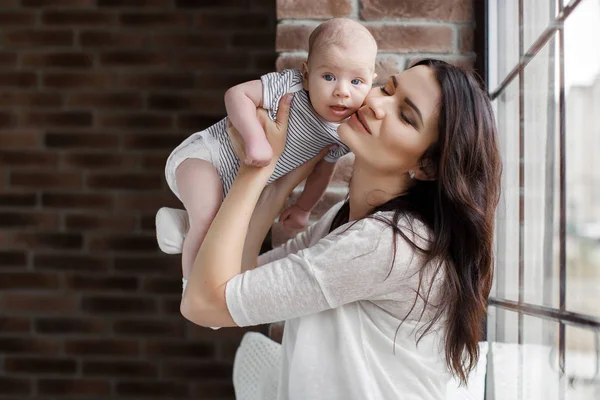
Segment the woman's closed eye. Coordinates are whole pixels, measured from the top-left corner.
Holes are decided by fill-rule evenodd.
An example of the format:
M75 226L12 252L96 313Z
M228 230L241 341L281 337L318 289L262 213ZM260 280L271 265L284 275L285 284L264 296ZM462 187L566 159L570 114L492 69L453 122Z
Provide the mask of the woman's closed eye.
M410 125L414 127L414 125L410 118L400 109L400 112L399 112L401 120ZM381 92L388 96L390 96L391 95L383 85L382 87L380 87Z

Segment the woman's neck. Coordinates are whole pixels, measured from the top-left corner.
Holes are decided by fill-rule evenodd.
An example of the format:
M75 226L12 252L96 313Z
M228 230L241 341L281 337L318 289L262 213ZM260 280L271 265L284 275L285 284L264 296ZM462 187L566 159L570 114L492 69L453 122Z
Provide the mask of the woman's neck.
M349 198L350 211L349 216L350 221L356 220L364 217L374 208L385 203L391 199L400 195L406 192L412 184L406 174L397 174L384 175L377 172L362 165L355 163L350 183Z

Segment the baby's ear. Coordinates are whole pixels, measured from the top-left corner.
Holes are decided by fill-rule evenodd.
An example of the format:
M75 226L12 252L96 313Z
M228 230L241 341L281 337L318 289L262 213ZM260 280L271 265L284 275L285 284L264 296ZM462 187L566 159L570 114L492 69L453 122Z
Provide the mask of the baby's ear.
M303 82L303 86L306 91L310 90L309 89L309 74L307 61L305 61L302 63L301 74L302 72Z
M372 82L376 82L375 81L377 77L377 75L375 72L373 75Z

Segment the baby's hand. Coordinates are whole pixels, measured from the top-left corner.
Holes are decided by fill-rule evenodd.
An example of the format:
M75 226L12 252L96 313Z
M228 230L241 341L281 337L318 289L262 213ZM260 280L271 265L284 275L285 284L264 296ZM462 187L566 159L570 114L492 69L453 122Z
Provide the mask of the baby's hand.
M282 212L279 220L283 225L286 229L297 230L301 230L305 229L308 223L310 212L303 209L297 205L293 205L288 208Z

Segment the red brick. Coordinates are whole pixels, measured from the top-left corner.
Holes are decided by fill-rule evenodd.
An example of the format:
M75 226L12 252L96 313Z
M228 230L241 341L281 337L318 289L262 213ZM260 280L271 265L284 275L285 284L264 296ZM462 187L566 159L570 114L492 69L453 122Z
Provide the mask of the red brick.
M156 34L152 40L152 44L157 47L180 48L209 49L223 49L228 47L229 43L229 35L208 32L192 33L164 33Z
M113 197L105 194L89 193L42 193L42 205L45 207L56 208L79 209L104 209L113 207Z
M205 71L221 71L224 65L227 65L229 70L246 70L248 65L250 62L250 56L246 53L237 51L233 53L225 52L223 48L215 51L189 52L179 52L175 55L178 66L185 68L199 69Z
M142 361L83 361L83 375L89 376L93 375L98 376L131 377L157 377L158 373L157 366L151 363Z
M96 0L21 0L21 4L26 7L52 7L67 6L71 7L84 6L90 6L94 4Z
M141 168L146 171L155 170L160 171L164 171L166 162L166 156L161 154L162 155L154 155L142 155ZM1 200L0 203L1 205Z
M30 379L26 379L10 377L0 377L0 395L28 395L32 392L33 384Z
M67 103L68 106L73 107L83 108L87 107L97 109L116 109L120 110L127 109L140 109L143 105L143 99L141 95L137 93L116 92L108 93L89 92L87 93L74 93L69 96Z
M137 342L133 340L115 339L74 339L65 341L65 354L70 355L93 356L133 356L139 353L139 346Z
M209 398L234 398L234 391L233 384L229 378L229 381L210 382L206 382L198 383L194 384L192 391L192 396L199 398L209 396Z
M148 40L148 35L142 33L122 32L96 31L84 31L79 34L79 43L85 47L92 47L96 48L101 47L133 47L138 48L147 44Z
M98 273L103 273L109 269L110 261L107 257L82 255L74 254L69 255L59 254L42 254L36 253L34 260L34 269L39 270L68 271L72 271Z
M0 128L9 128L14 126L17 120L17 119L16 115L10 112L0 112Z
M145 252L157 250L156 235L143 235L139 234L125 235L108 235L100 237L95 237L91 238L89 246L94 251L105 251L107 250L121 252Z
M232 35L231 41L232 47L238 49L250 49L254 50L258 49L269 50L273 48L274 42L272 33L268 32L266 33L236 33Z
M192 132L206 128L214 124L220 120L223 116L210 116L203 114L188 114L184 115L179 115L177 122L177 128L190 132ZM223 87L223 93L225 90Z
M276 44L275 46L277 51L290 51L303 50L308 51L309 36L318 24L315 23L296 25L277 25Z
M14 171L10 173L10 185L16 187L24 187L40 189L77 189L82 187L82 178L79 173L53 172L18 172Z
M77 379L39 379L37 384L38 392L39 394L49 396L101 396L105 398L109 398L111 393L111 381L76 378Z
M424 19L462 22L471 20L472 16L472 0L438 0L416 1L380 0L363 0L360 15L363 20L395 19L399 18L406 19Z
M17 54L13 52L8 52L0 51L0 66L5 67L14 67L16 64L17 58Z
M444 56L444 61L456 66L470 70L474 68L475 56L474 54L464 56L458 56L450 58ZM424 57L412 57L407 60L407 68L420 60Z
M173 123L171 116L167 115L158 115L147 113L142 114L138 113L129 113L125 115L120 114L110 115L103 115L99 117L99 126L104 128L139 129L158 130L171 128Z
M274 52L268 52L262 54L258 53L252 54L252 64L254 68L261 71L270 72L274 70L276 64L277 54Z
M61 249L68 250L73 249L71 250L81 249L83 245L83 239L80 234L70 233L61 233L57 232L51 233L42 233L21 232L13 234L13 243L18 246L34 247L37 249L54 249L56 250Z
M93 67L93 54L78 52L57 52L45 53L25 53L21 55L21 64L23 67L36 68L72 68L74 69L89 68Z
M28 257L26 252L10 250L2 250L0 253L0 268L4 269L8 267L13 267L26 268L27 264Z
M147 67L166 66L168 63L167 55L163 53L153 52L147 52L115 51L116 52L105 53L100 55L100 64L104 67L130 67L134 68L143 67Z
M350 0L307 0L300 2L293 0L277 0L277 19L319 19L348 16L353 10L352 4Z
M158 13L125 13L120 16L120 23L125 26L134 27L152 27L152 29L157 29L167 27L175 27L179 28L191 25L191 16L184 13L171 13L162 12Z
M129 134L127 135L122 135L121 140L121 144L124 149L135 150L168 150L169 152L181 143L188 135L162 134ZM165 162L169 153L165 152L163 161Z
M116 19L116 15L94 11L73 11L69 10L67 11L44 11L41 17L41 20L43 24L55 26L57 25L62 26L92 26L97 25L105 27L106 26L110 26Z
M62 346L58 341L43 338L25 337L2 337L0 340L0 353L7 354L22 354L33 353L42 355L53 355L58 354Z
M403 56L391 55L386 56L382 56L378 57L376 62L375 69L377 76L373 84L376 85L384 85L388 81L390 76L397 74L404 70L406 61Z
M97 0L97 5L100 7L129 7L150 8L155 7L162 8L166 8L172 4L172 0Z
M108 169L131 170L138 164L137 160L134 156L125 154L105 153L91 152L87 153L70 153L64 154L62 164L69 169L73 168L92 169Z
M38 167L47 168L56 167L58 164L58 154L49 152L29 151L4 151L0 150L0 166L11 167Z
M78 299L74 296L40 295L13 293L4 293L0 299L3 309L8 309L12 312L27 313L31 313L44 315L49 314L59 314L67 312L74 312L77 308Z
M215 355L215 347L213 343L206 341L189 341L185 342L168 340L150 340L146 342L145 349L145 355L153 358L157 358L161 360L169 358L189 358L192 354L194 358L213 358Z
M215 31L224 30L229 31L233 30L238 31L244 30L263 31L269 28L271 21L270 15L258 12L249 12L245 10L240 12L230 11L228 10L226 14L219 10L215 12L207 11L199 13L195 15L195 23L199 29L207 31Z
M0 207L31 207L37 205L37 195L34 193L0 193Z
M73 32L66 30L36 30L29 29L25 30L19 30L5 31L3 43L5 47L19 47L65 46L72 46L74 39Z
M301 68L302 63L307 60L305 56L289 55L280 55L277 59L275 69L279 71L286 69L297 68Z
M66 286L71 289L82 291L114 291L121 292L123 291L130 292L138 290L138 279L135 277L113 276L104 276L78 275L68 275L66 279Z
M4 333L26 333L30 331L30 326L31 326L29 318L24 317L20 316L13 316L9 317L5 316L0 318L0 331ZM2 386L0 383L0 387Z
M116 391L118 395L139 397L142 396L148 396L154 398L171 398L176 397L189 398L189 391L187 383L163 382L146 382L132 381L130 382L118 382L116 386Z
M180 277L167 278L163 278L153 277L155 278L146 277L144 280L142 292L146 293L161 294L167 294L180 295L182 290L182 283Z
M37 83L37 77L35 73L31 72L2 72L0 75L0 87L18 87L22 88L35 86Z
M227 363L219 363L214 361L209 363L207 362L167 362L163 363L163 376L169 378L187 379L185 378L193 379L200 376L205 380L227 380L231 379L232 369L232 365Z
M156 174L140 173L96 173L92 174L88 174L86 183L89 188L100 189L127 190L140 191L151 190L156 190L161 188L162 181L162 177Z
M97 231L117 232L121 231L130 232L134 229L135 221L134 217L130 215L101 215L95 214L93 215L77 213L79 214L70 214L65 217L65 225L68 230L79 231L88 231L92 230Z
M128 314L139 315L155 313L157 308L156 303L153 298L143 297L119 296L111 295L113 296L83 296L81 309L87 313L96 314L108 315L115 314Z
M117 209L122 210L131 211L152 212L156 212L160 207L165 206L169 207L182 208L181 202L172 194L165 194L149 196L144 194L130 194L120 193L117 197Z
M185 323L181 317L176 319L167 319L163 318L159 319L147 319L131 318L115 321L113 328L114 332L120 336L125 335L129 335L149 337L167 337L171 339L177 337L182 338L185 333Z
M26 92L6 92L0 93L0 107L5 107L9 108L14 107L25 107L29 108L42 107L54 107L59 108L63 103L61 95L54 93Z
M194 85L194 78L193 73L146 73L140 72L138 73L120 74L118 84L119 87L127 88L150 89L166 89L170 90L185 89L191 89Z
M230 10L233 8L244 8L248 5L246 0L205 0L201 1L193 0L176 0L176 6L182 8L208 8L221 7L225 9Z
M75 111L61 111L57 112L43 111L32 111L23 113L22 118L22 125L29 127L84 127L91 126L93 118L91 112Z
M474 29L470 25L459 30L459 51L462 53L469 53L474 51Z
M11 211L9 212L0 212L0 228L58 228L58 215L49 213L33 212L23 212Z
M112 74L107 72L81 73L69 72L71 73L45 73L43 80L44 86L48 88L61 89L99 89L110 88L114 86L114 78Z
M76 148L93 149L113 149L118 147L118 136L110 134L102 133L70 132L69 133L55 132L50 132L45 135L45 146L53 148L65 148L72 149Z
M160 305L162 314L179 317L181 316L180 308L181 302L181 295L180 297L181 289L181 284L178 292L178 296L171 298L166 298L162 299Z
M433 52L448 53L452 52L452 43L453 33L451 27L441 26L374 26L369 28L376 40L380 51L391 51L400 53L407 52Z
M72 359L62 358L22 357L6 357L4 362L6 371L11 372L38 374L74 374L77 368L76 361Z
M1 142L4 149L17 149L34 148L39 147L40 142L39 137L39 133L35 131L28 131L26 130L22 131L12 130L14 131L3 133L5 132L0 132L0 144Z
M16 25L34 25L35 23L36 17L35 13L31 12L9 11L0 12L0 23L3 27L7 26Z
M114 269L118 272L138 274L143 274L147 275L156 273L169 276L173 276L181 273L181 258L179 257L155 256L157 255L144 257L136 256L123 257L116 255L114 262Z
M104 330L104 322L99 318L79 317L50 317L38 318L35 322L35 328L36 332L44 334L55 334L59 335L70 334L101 334Z

